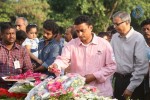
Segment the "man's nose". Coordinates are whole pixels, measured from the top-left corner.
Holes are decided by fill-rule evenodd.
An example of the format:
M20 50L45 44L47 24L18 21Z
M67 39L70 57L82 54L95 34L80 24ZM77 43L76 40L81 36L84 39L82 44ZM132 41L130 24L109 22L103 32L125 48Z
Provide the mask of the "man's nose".
M15 27L17 28L15 29L20 30L20 27L18 26Z
M82 36L83 33L80 31L78 33L79 36Z
M145 29L146 34L149 30L147 29Z

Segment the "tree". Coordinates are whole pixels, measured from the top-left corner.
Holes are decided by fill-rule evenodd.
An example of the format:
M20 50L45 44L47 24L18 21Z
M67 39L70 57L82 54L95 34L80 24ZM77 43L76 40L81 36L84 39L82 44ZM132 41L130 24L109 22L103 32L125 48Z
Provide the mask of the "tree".
M66 27L73 24L74 18L75 18L80 15L83 14L89 15L92 19L94 26L95 26L94 29L95 32L106 31L107 27L112 24L111 20L111 16L112 16L114 12L119 11L119 10L126 11L132 15L132 12L135 11L136 7L140 6L141 8L144 12L139 18L135 18L135 16L132 16L132 23L134 26L134 27L138 28L142 20L150 16L150 11L147 9L150 8L150 1L148 0L48 0L48 2L51 8L49 8L53 11L48 15L50 15L49 17L55 20L61 25ZM138 13L138 8L137 11Z
M38 25L38 26L41 30L42 23L47 19L47 15L49 11L50 11L49 6L46 0L7 0L4 2L0 2L3 5L0 8L0 13L1 11L0 15L1 13L0 21L10 21L14 22L16 17L23 17L27 18L28 22L33 24L33 23Z
M111 19L111 18L114 13L114 12L122 10L122 11L126 11L131 14L132 18L132 25L137 29L141 28L139 26L140 22L150 16L150 10L147 8L150 8L150 0L1 0L0 3L0 21L4 21L13 20L18 16L23 16L27 18L30 23L36 23L41 29L42 22L47 19L52 19L56 20L59 25L65 28L73 24L74 20L77 16L85 14L90 16L93 22L94 28L94 32L98 33L98 32L102 31L106 31L107 27L112 24Z

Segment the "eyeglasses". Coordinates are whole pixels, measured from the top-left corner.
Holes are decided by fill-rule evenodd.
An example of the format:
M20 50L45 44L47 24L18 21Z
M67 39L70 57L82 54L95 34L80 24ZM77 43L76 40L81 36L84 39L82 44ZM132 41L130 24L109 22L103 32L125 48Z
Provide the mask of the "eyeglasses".
M127 21L122 21L124 22L117 23L113 23L114 26L118 26Z

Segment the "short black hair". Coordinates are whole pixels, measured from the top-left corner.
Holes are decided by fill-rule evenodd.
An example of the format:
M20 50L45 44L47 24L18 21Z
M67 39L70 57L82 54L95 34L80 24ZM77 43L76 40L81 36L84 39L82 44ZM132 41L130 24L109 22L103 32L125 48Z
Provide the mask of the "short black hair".
M36 24L29 24L28 26L27 24L26 31L27 32L28 32L32 29L30 28L36 28L38 31L38 28Z
M74 26L70 26L71 30L72 38L74 39L78 37L77 34L76 30L75 30Z
M58 34L58 30L59 28L55 21L53 20L46 20L43 24L43 28L47 30L52 31L53 36L54 34Z
M6 30L11 28L16 29L15 25L14 25L10 22L3 22L1 25L1 33L2 33Z
M65 31L63 27L59 26L58 34L59 32L59 34L63 34Z
M21 41L21 40L25 40L27 37L26 32L22 30L20 30L16 32L16 40Z
M100 37L108 36L109 37L110 36L110 32L99 32L98 35Z
M113 25L110 26L106 29L108 30L106 31L111 32L112 35L116 33L117 32Z
M146 25L150 24L150 18L148 19L147 19L143 21L142 20L141 27L142 27Z
M90 17L86 15L82 15L80 16L75 19L74 25L80 25L78 24L86 23L88 25L92 25L92 23Z

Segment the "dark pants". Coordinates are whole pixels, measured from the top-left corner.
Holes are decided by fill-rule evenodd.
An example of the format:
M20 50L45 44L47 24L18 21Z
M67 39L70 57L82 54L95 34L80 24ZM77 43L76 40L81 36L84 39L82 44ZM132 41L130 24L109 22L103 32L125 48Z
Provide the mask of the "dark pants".
M145 100L150 100L150 90L149 88L149 93L148 91L145 95Z
M150 93L149 80L149 72L144 79L145 87L144 86L145 92L145 100L150 100Z
M125 90L129 84L130 82L130 78L133 76L130 74L124 75L118 74L120 73L115 73L114 76L114 98L118 99L119 100L126 100L124 96L122 96ZM144 92L145 94L144 87L144 80L134 91L130 99L135 100L144 100Z

